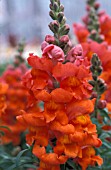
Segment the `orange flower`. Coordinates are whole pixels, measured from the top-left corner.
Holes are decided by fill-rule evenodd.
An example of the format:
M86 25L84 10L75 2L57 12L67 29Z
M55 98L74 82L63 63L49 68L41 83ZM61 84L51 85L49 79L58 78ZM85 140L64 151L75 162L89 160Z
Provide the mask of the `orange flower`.
M107 41L109 45L110 43L111 45L111 17L107 15L104 13L104 14L100 16L100 22L101 34L103 34L105 38L105 41Z
M89 165L93 166L97 163L100 167L102 165L103 161L101 157L99 156L95 156L95 152L94 148L90 147L87 147L83 149L82 152L82 158L80 158L78 159L78 163L81 165L82 169L82 170L86 170L86 169Z
M0 119L5 110L7 106L6 101L6 94L8 89L8 85L3 83L0 83Z
M18 122L28 128L29 132L27 135L26 140L30 145L35 141L33 152L40 160L40 165L39 169L42 170L46 169L48 170L52 170L56 168L60 169L60 164L64 164L69 158L82 158L82 151L84 147L91 146L100 147L101 143L96 134L96 125L92 124L89 116L88 115L93 111L94 107L93 101L88 100L88 98L92 88L87 81L90 77L90 74L88 69L84 64L76 66L74 63L69 63L63 64L59 62L54 63L46 57L45 61L49 63L44 67L44 58L39 58L31 54L27 62L33 66L32 70L28 74L28 76L24 78L24 84L28 90L31 99L30 104L35 104L35 102L43 102L44 106L41 111L35 112L30 110L30 112L25 112L17 117ZM50 151L46 151L48 146L51 147ZM50 61L52 64L50 65Z
M86 29L83 25L79 24L73 24L74 33L76 34L77 38L80 43L85 42L86 42L87 38L88 38L89 32L87 29L87 27Z
M22 123L17 122L16 117L17 116L21 114L20 111L21 110L26 110L28 113L29 108L27 107L28 97L28 92L26 88L22 85L21 80L22 75L23 77L24 71L23 69L22 71L22 67L17 67L19 68L8 68L3 74L0 81L3 82L7 83L8 85L3 84L5 85L4 86L0 93L1 93L0 95L7 90L7 86L9 86L9 87L6 94L5 92L4 101L6 97L6 101L4 107L5 111L1 116L2 125L4 126L8 126L10 129L10 131L5 129L5 131L4 129L6 136L5 134L3 138L3 143L5 143L7 144L11 142L15 145L19 144L20 140L20 136L21 132L23 132L26 128L27 127L20 124ZM37 111L38 110L39 110L37 105L36 104L32 104L34 105L30 107L30 108ZM3 101L3 96L2 98L2 103ZM1 103L0 103L1 105L3 104ZM6 106L7 104L7 108Z

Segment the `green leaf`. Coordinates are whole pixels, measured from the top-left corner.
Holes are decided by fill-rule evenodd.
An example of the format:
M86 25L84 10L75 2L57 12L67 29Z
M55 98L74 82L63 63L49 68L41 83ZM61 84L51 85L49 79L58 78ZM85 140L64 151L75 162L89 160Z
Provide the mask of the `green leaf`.
M111 118L109 116L108 110L106 108L102 110L100 108L99 111L101 115L101 116L105 117L110 120L111 120Z
M23 154L29 150L29 148L24 150L23 150L20 152L19 153L16 158L15 162L16 166L19 166L20 162L20 159Z
M11 166L6 169L7 170L12 170L16 168L16 165L15 164Z
M106 140L105 139L102 143L102 146L106 146L104 147L111 149L111 143L110 143Z
M75 167L75 165L74 161L70 160L69 161L68 159L67 164L73 168Z
M32 168L36 169L37 167L34 165L30 164L26 164L22 167L28 168Z

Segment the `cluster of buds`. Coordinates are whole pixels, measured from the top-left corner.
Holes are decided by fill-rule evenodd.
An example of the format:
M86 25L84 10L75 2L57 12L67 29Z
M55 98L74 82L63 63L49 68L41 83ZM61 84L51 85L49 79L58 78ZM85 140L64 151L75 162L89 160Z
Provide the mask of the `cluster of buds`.
M98 58L97 54L93 54L91 61L92 65L91 64L90 69L92 73L93 80L89 81L89 83L93 86L93 90L92 94L91 99L93 98L97 98L96 99L95 109L104 109L106 106L106 101L104 100L100 100L101 96L104 92L106 90L107 86L103 79L99 78L99 76L100 76L102 72L102 68L100 59Z
M14 65L16 67L18 67L22 62L23 64L25 60L24 60L23 56L24 48L25 44L22 42L18 44L18 49L17 50L18 54L15 56Z
M104 36L102 35L100 35L100 25L98 17L98 10L100 6L100 4L95 1L97 0L87 0L87 5L86 9L88 13L88 14L84 20L84 21L87 26L90 33L89 39L90 37L91 39L96 41L100 43L101 42L104 40Z
M69 41L69 36L67 35L69 32L70 28L68 24L66 24L66 19L64 15L64 7L60 2L59 0L51 0L50 6L50 10L49 14L54 21L50 22L49 26L50 30L54 33L54 36L50 35L48 35L45 37L45 41L50 44L53 44L59 46L63 50L66 55L67 53L70 49L72 45L71 44L70 39Z

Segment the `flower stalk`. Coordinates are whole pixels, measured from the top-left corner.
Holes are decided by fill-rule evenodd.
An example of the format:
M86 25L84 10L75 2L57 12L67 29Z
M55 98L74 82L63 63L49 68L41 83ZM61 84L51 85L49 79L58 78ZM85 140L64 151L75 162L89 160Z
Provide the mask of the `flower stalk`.
M55 21L50 22L49 26L50 30L54 33L54 36L48 35L45 40L49 43L52 44L59 46L64 52L66 55L69 50L70 50L71 46L69 39L68 34L70 30L70 28L68 24L66 24L66 19L64 15L64 7L60 2L59 0L50 0L50 11L49 13L50 17Z
M101 99L101 95L103 94L106 89L107 85L105 83L103 79L99 78L100 74L101 75L103 68L102 70L101 62L97 54L93 54L91 61L90 71L92 72L92 76L93 80L89 81L89 85L90 83L93 87L93 92L91 98L92 100L92 98L96 98L94 110L94 117L97 118L98 114L97 116L98 112L98 108L103 109L107 106L104 104L104 107L101 106L103 102L104 101L99 100ZM104 103L106 103L105 100Z
M98 12L100 4L96 2L98 0L87 0L87 5L86 9L88 13L88 19L86 24L88 29L90 33L89 38L99 43L101 43L104 39L105 38L101 35L100 34L100 25L98 16Z

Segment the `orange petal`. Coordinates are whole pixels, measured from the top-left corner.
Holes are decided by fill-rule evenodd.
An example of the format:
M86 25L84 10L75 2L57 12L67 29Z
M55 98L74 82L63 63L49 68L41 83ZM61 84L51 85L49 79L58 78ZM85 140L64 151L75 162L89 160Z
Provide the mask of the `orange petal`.
M82 152L79 146L78 146L74 144L68 144L66 145L65 146L65 151L64 151L67 156L72 158L76 158L77 156L82 157Z
M75 129L73 125L72 124L68 124L64 126L62 125L57 121L52 121L54 122L51 122L50 126L51 130L59 131L60 132L66 134L74 133Z
M46 163L52 165L64 164L67 160L69 158L66 156L59 156L55 153L48 153L50 154L46 154L42 155L41 160Z
M88 114L92 112L94 108L93 102L90 100L83 100L81 101L73 102L69 103L67 107L67 112L70 120L71 119L72 119L77 116L84 114Z
M65 112L61 111L57 111L56 114L56 119L59 123L60 122L61 125L67 125L68 123L68 118Z
M42 70L48 72L46 71L50 71L51 72L53 68L53 64L51 60L46 58L39 58L38 56L34 56L32 53L28 59L27 59L30 66L32 66L34 68Z
M25 124L29 126L45 126L46 124L43 116L42 113L40 113L36 114L38 113L33 114L35 113L31 113L29 114L25 114L21 116L22 115L18 116L17 115L17 120L21 123Z
M52 122L56 117L56 113L50 112L44 112L44 116L46 120L46 123Z
M79 69L77 75L78 80L79 79L83 79L89 76L90 76L89 71L89 69L87 69L83 66L79 66Z
M53 76L57 78L63 78L61 77L65 78L71 76L75 76L75 75L78 71L78 67L76 66L72 63L69 63L69 62L65 64L59 63L54 67L53 72Z
M51 95L45 90L41 90L43 91L38 92L36 96L37 99L42 101L46 101L45 102L50 100L51 99ZM36 91L34 94L35 96Z
M51 92L52 99L56 102L59 103L65 103L70 102L73 96L72 93L69 92L61 88L58 88L56 89Z
M34 145L33 150L34 151L32 151L34 155L36 155L39 159L42 155L46 154L45 147L41 147L38 145Z
M92 157L92 160L96 162L97 162L97 163L100 167L103 163L103 159L99 156L96 156Z

